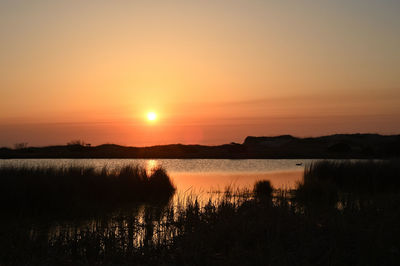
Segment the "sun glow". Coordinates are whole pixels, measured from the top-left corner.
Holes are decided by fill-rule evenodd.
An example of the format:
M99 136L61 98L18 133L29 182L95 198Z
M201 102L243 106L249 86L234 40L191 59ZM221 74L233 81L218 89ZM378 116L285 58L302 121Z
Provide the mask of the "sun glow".
M158 115L154 112L148 112L147 114L147 118L149 121L153 121L156 120L157 116Z

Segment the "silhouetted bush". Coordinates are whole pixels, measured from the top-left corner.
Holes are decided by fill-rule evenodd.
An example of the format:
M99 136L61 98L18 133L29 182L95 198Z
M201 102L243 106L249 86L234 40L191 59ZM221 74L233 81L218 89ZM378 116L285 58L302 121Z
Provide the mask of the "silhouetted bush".
M253 191L256 197L263 198L271 198L272 196L273 188L269 180L260 180L255 183Z
M67 145L71 146L76 145L84 146L85 144L86 143L82 140L76 139L78 140L72 140L69 142L67 142Z
M151 174L147 173L145 168L138 166L126 166L119 169L111 170L104 167L100 172L91 167L70 166L66 167L0 167L0 203L1 209L14 212L27 212L43 210L47 212L52 211L62 211L67 208L80 208L119 204L126 202L152 201L165 200L172 196L175 191L175 187L164 169L160 168L155 169Z
M26 149L28 147L28 143L27 142L23 142L21 143L15 143L14 145L14 149L17 150Z

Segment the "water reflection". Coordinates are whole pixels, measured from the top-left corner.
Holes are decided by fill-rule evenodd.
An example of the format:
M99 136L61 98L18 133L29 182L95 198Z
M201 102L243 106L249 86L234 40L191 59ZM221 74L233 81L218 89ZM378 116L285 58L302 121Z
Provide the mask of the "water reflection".
M299 160L291 159L254 159L236 160L214 159L129 159L2 159L0 162L0 167L9 165L18 166L28 166L32 167L45 166L45 167L52 166L60 167L65 166L91 166L100 170L104 165L111 169L121 167L128 165L137 165L162 166L170 173L210 173L214 172L225 173L255 173L281 171L288 171L304 169L304 165L316 160L306 159ZM303 162L302 166L296 165Z
M48 242L50 248L58 248L63 247L70 252L83 252L101 255L110 249L119 250L123 253L128 253L135 249L146 248L150 246L156 246L170 241L173 235L172 228L165 225L169 222L170 224L173 216L168 215L171 205L167 204L160 204L158 205L141 205L128 210L122 210L109 214L106 213L102 216L90 219L78 221L66 221L53 224L46 228L38 228L30 229L31 235L30 241L35 242ZM43 236L47 236L45 240Z
M186 228L191 224L182 223L182 219L190 217L196 218L205 205L193 199L181 199L178 203L167 202L155 204L144 204L116 211L109 213L105 212L101 215L97 215L91 218L77 218L65 220L34 220L33 224L25 225L22 221L14 223L14 228L1 234L5 236L0 242L7 252L11 253L16 252L14 247L27 252L31 250L37 254L57 254L74 258L84 258L90 260L95 260L109 254L116 254L133 255L151 251L161 246L170 246L175 237L190 229ZM237 203L241 200L232 195L228 198L217 194L212 201L218 207L218 201L230 200ZM8 246L10 239L18 241ZM1 230L11 229L4 225Z
M155 169L160 166L161 166L159 161L155 160L146 160L144 166L148 175L152 175L151 174L153 171Z
M170 173L171 177L180 191L185 191L188 189L194 190L195 192L212 190L223 190L227 187L241 187L239 188L248 187L246 188L252 187L257 180L268 179L275 188L293 188L297 182L301 179L303 172L302 170L297 170L293 171L281 171L271 172L249 173L174 173Z

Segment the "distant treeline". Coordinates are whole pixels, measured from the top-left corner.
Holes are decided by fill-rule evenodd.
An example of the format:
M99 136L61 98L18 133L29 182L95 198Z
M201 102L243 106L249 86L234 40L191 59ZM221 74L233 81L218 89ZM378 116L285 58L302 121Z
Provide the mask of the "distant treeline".
M400 157L400 135L356 134L339 134L312 138L299 138L289 135L285 135L273 137L247 137L242 144L237 143L233 143L215 146L193 145L174 144L148 147L129 147L112 144L105 144L97 146L92 146L79 143L71 143L62 146L32 147L25 145L18 147L17 145L14 149L8 148L0 148L0 158L121 158L172 158L183 159L198 158L221 159L280 158L391 158Z

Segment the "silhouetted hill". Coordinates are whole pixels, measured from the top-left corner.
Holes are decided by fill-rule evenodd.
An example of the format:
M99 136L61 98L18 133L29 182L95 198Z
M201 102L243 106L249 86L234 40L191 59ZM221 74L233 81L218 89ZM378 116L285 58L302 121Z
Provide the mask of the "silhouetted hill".
M174 144L146 147L129 147L112 144L105 144L97 146L89 147L77 144L73 145L41 147L31 147L19 149L0 148L0 158L188 158L223 158L234 159L257 158L383 158L400 157L400 135L356 134L337 134L333 135L311 138L299 138L289 135L285 135L273 137L256 137L250 136L246 138L243 144L234 143L215 146Z
M281 158L285 157L302 158L306 157L311 158L375 158L398 157L400 154L400 135L392 135L386 136L375 134L338 134L334 135L311 138L297 138L289 135L274 137L246 137L244 144L250 154L261 156L271 156Z

